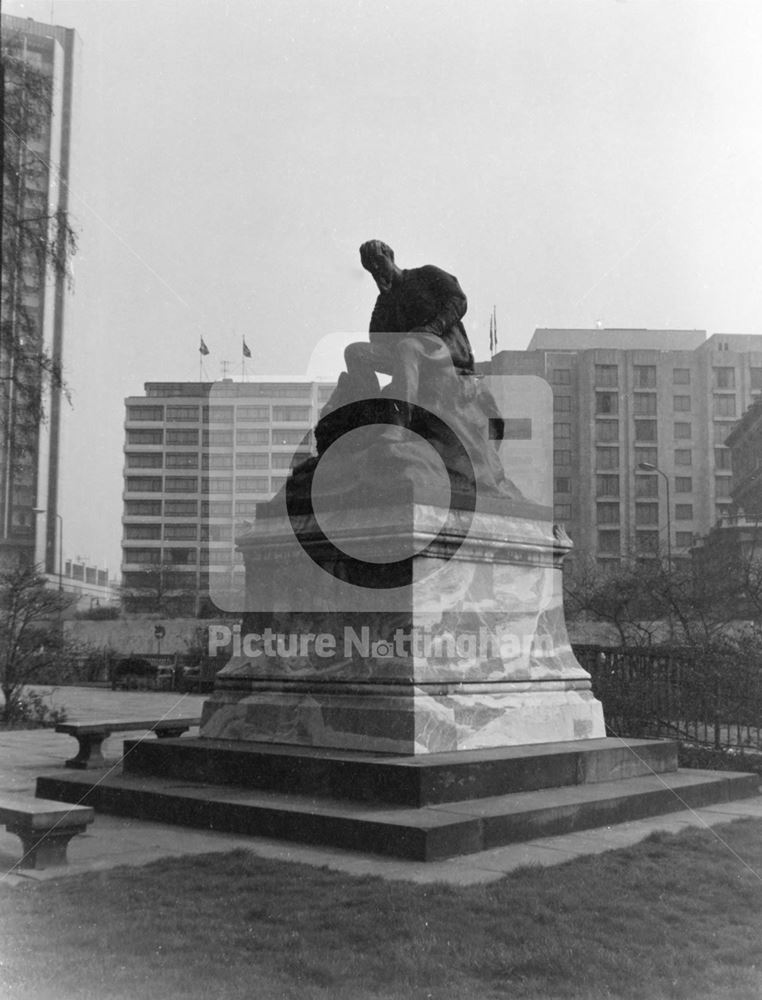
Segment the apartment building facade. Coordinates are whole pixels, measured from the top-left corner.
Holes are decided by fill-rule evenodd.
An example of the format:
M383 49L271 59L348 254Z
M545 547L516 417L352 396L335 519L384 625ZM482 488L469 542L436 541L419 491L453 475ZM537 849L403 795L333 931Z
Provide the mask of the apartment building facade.
M43 372L48 365L60 370L63 360L64 314L67 280L64 267L53 268L49 254L39 253L40 243L49 243L52 232L61 245L68 206L75 69L79 45L74 30L4 14L1 22L5 67L4 88L6 129L3 160L2 315L3 334L0 345L0 565L7 566L20 562L39 564L49 573L62 571L57 561L60 550L58 498L61 391ZM40 97L40 81L47 81L50 92Z
M242 587L243 565L235 547L235 535L256 516L256 504L270 499L285 482L292 463L308 456L313 447L312 429L335 384L294 377L241 382L195 383L145 383L145 395L126 398L122 567L123 601L129 610L158 610L197 613L209 608L209 592L220 593Z
M725 441L741 415L762 393L762 336L716 335L706 338L705 331L537 329L525 352L501 352L492 361L493 372L540 375L550 383L553 393L553 455L554 515L574 540L576 551L593 557L604 567L629 554L668 553L687 556L696 536L706 534L718 518L729 516L733 508L732 458Z

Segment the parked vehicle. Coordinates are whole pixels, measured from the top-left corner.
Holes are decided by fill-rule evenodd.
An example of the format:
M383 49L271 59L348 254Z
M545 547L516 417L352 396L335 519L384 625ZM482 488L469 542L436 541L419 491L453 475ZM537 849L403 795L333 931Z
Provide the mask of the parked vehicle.
M126 657L116 663L112 671L111 682L112 690L171 690L174 686L174 666L166 664L154 664L141 657Z

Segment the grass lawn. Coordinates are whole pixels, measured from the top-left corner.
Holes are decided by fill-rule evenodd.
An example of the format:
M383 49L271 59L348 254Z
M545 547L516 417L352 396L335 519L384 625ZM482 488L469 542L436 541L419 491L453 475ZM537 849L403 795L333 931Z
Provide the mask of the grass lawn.
M14 887L0 885L0 996L20 1000L181 1000L368 1000L372 998L451 1000L602 998L714 1000L758 1000L762 995L762 880L740 861L762 874L762 821L747 820L716 828L725 845L712 832L689 829L678 835L657 834L636 847L579 859L554 868L526 868L490 885L461 888L407 884L260 859L244 851L176 860Z

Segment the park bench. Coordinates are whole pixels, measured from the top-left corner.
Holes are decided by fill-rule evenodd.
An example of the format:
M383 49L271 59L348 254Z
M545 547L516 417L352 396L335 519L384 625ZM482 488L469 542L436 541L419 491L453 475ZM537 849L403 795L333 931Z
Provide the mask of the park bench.
M172 718L168 719L134 720L121 720L97 722L69 722L58 724L55 731L72 735L78 740L79 747L77 755L64 763L66 767L80 769L103 767L106 763L102 753L102 743L114 732L141 731L152 731L160 738L178 737L191 727L200 724L200 718Z
M22 842L23 855L18 867L29 868L43 868L50 865L62 865L67 863L66 853L68 844L72 837L85 830L86 826L94 820L94 810L90 807L70 804L44 799L33 799L15 795L0 795L0 821L8 831L19 836Z

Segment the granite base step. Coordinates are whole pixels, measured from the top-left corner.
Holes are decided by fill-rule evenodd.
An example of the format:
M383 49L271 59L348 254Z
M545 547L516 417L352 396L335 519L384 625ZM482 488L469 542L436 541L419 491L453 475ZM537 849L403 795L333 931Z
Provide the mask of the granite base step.
M558 787L626 779L643 775L677 770L677 742L657 740L610 738L419 755L401 756L283 745L269 745L194 738L125 741L124 773L336 799L416 807Z
M545 836L558 835L758 795L760 779L756 774L680 770L632 777L445 802L415 807L219 785L131 773L68 772L41 776L37 782L37 796L90 805L103 812L208 829L346 849L420 861L435 861Z

